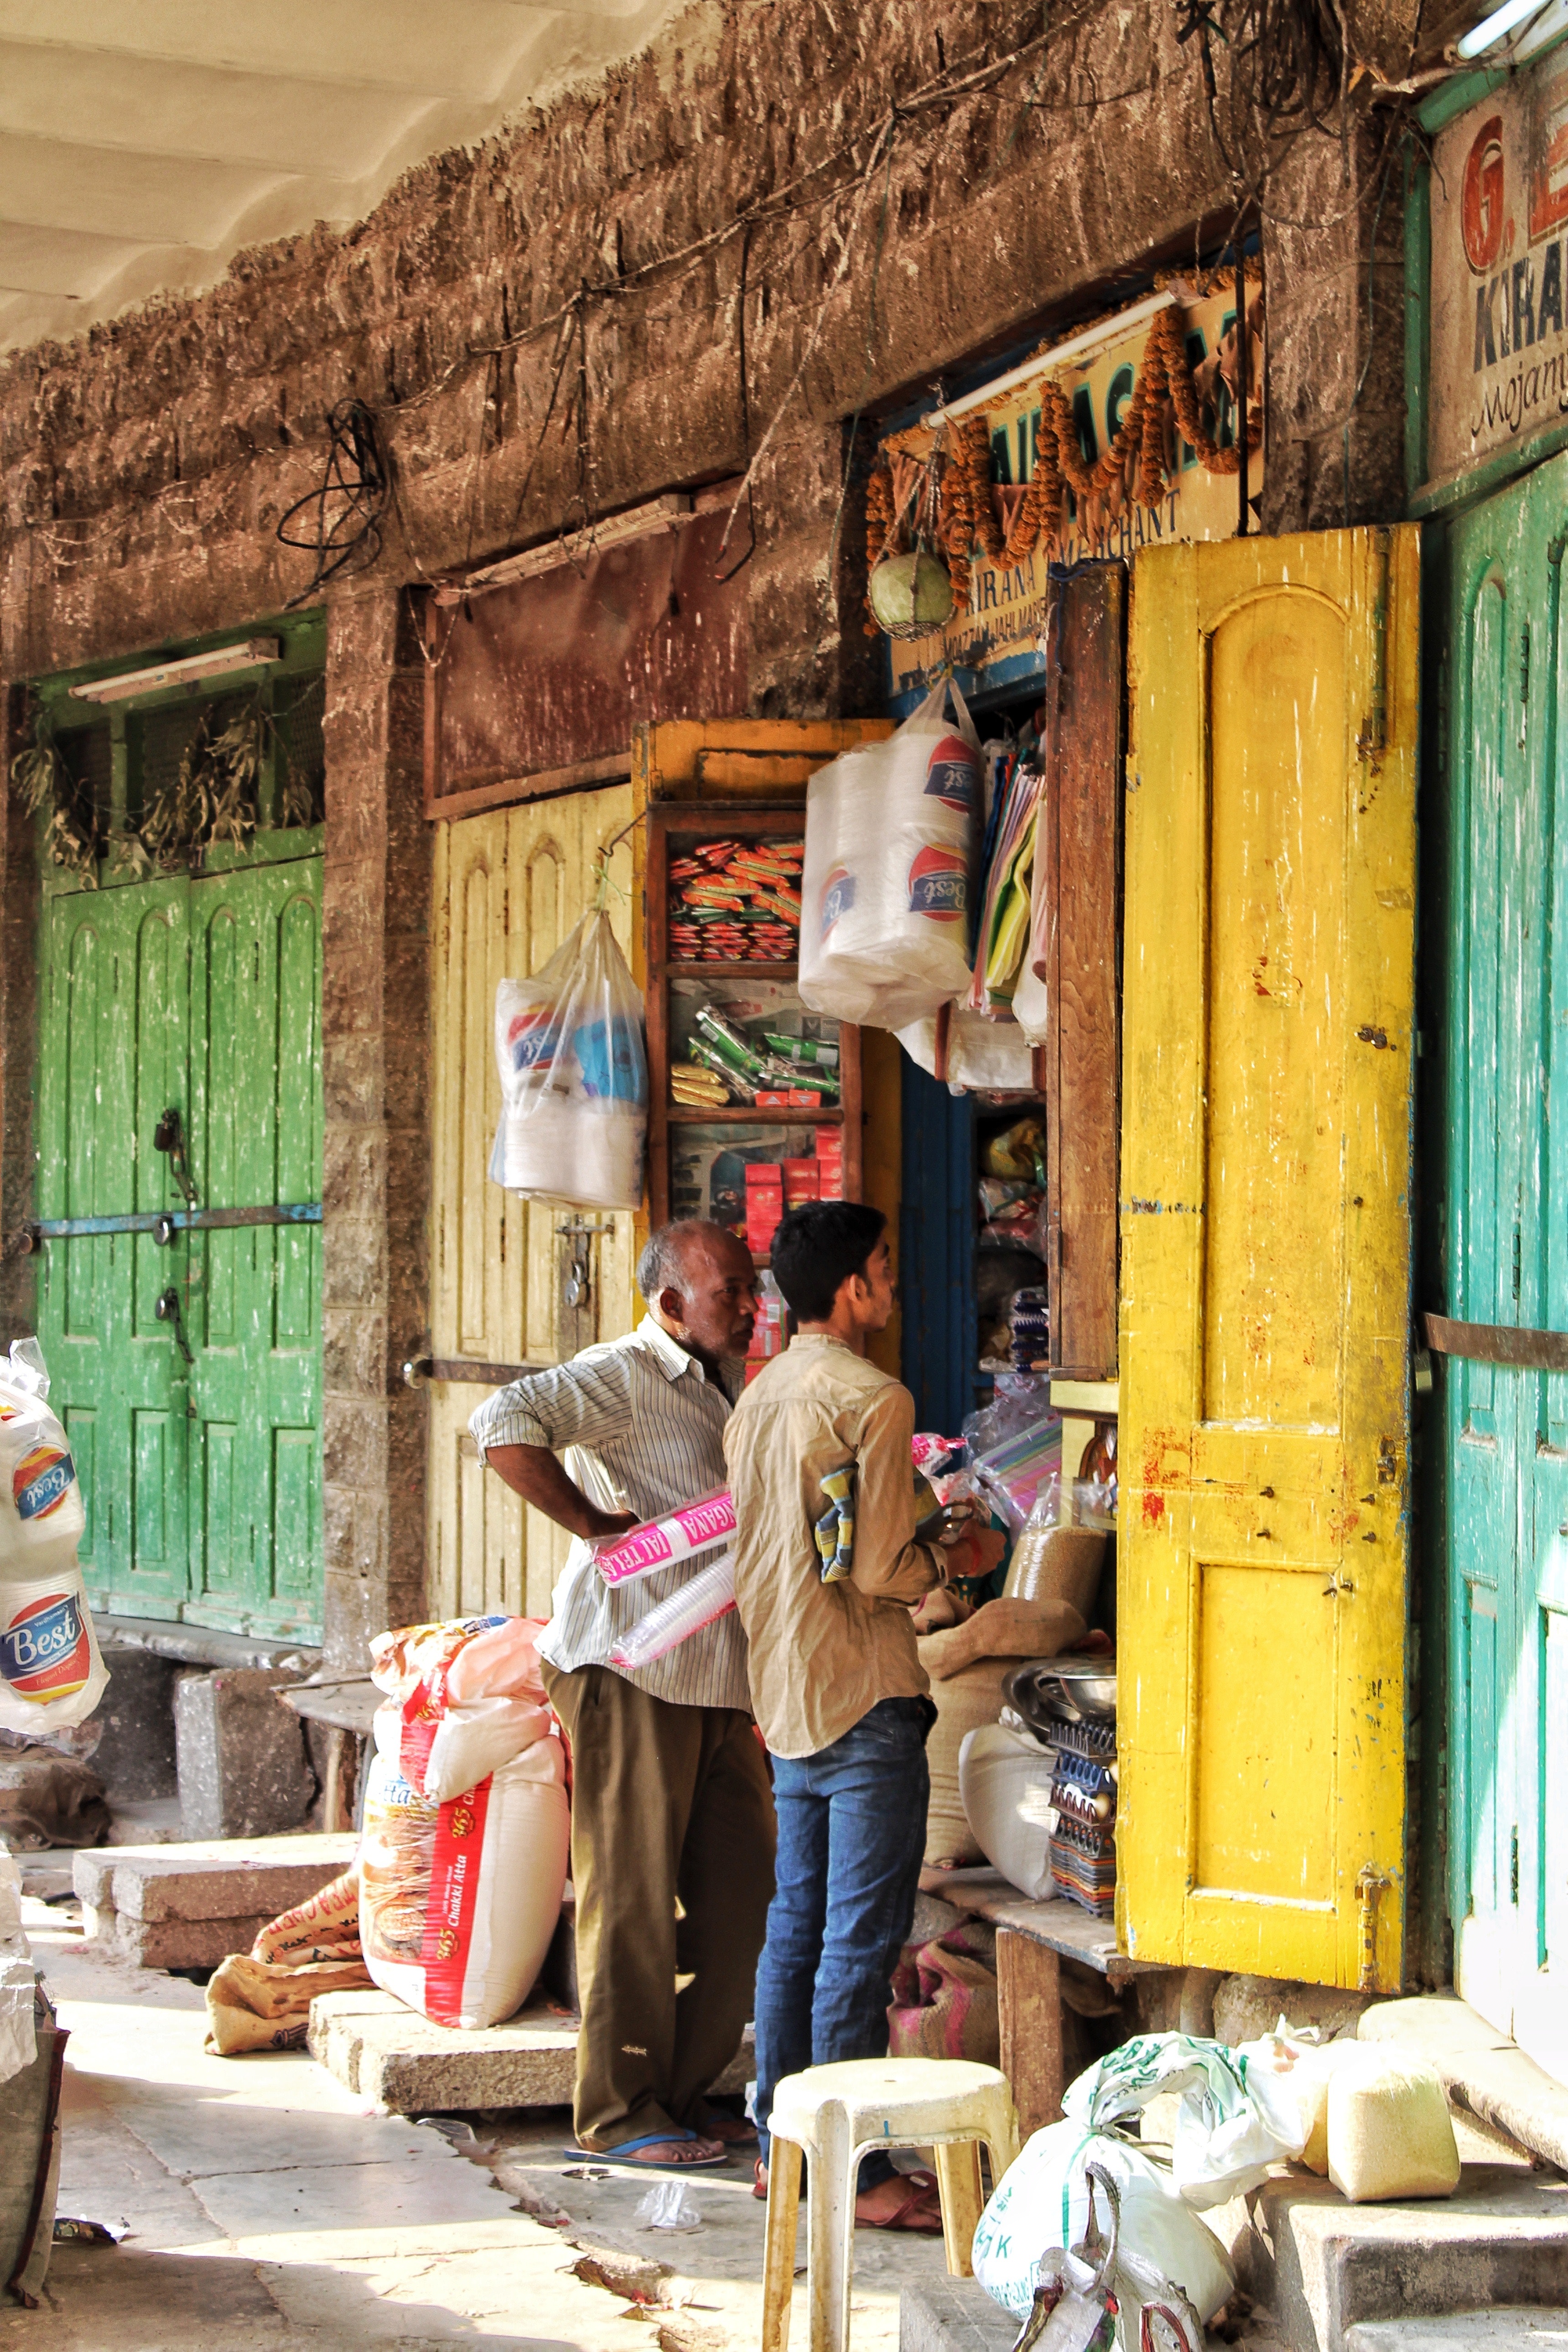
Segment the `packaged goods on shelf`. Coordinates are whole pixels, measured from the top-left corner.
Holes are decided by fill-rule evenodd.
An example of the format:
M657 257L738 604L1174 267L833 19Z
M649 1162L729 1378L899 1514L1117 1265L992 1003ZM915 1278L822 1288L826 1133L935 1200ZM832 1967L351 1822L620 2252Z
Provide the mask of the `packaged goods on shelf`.
M719 841L697 844L689 855L671 859L668 868L669 894L668 945L676 961L793 962L797 953L800 914L800 880L805 844L800 839L773 842Z
M890 739L850 751L815 775L808 785L799 992L808 1007L841 1019L898 1029L931 1014L968 989L968 925L981 791L979 741L956 688L940 685ZM949 691L959 712L956 729L943 716Z

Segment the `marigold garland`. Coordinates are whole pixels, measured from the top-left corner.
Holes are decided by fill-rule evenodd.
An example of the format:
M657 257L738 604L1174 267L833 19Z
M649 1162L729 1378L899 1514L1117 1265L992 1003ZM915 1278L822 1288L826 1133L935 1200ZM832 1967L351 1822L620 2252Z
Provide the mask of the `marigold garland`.
M1041 428L1035 469L1006 530L992 490L990 421L983 410L956 425L952 454L936 453L931 469L936 512L926 488L914 503L952 574L955 618L968 611L972 580L971 553L977 544L992 561L1014 566L1037 550L1049 551L1059 540L1068 488L1084 507L1106 504L1110 520L1129 499L1147 510L1158 505L1176 464L1173 423L1208 472L1225 477L1239 471L1239 448L1221 448L1204 427L1200 403L1178 310L1170 307L1154 315L1136 382L1115 436L1092 466L1083 457L1070 403L1057 383L1047 381L1041 393ZM900 548L901 532L889 461L884 454L870 475L867 506L868 571ZM1245 429L1249 454L1262 443L1262 415L1249 407ZM1248 307L1247 331L1262 312L1260 297ZM868 601L867 635L879 634Z

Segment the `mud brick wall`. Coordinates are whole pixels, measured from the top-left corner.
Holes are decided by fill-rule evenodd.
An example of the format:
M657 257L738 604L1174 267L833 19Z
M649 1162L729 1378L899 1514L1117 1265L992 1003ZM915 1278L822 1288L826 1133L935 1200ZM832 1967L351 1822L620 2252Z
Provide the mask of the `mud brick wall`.
M365 1631L420 1612L424 1559L423 1410L397 1376L426 1331L428 832L419 813L417 666L403 586L553 534L579 495L594 513L737 473L765 435L749 584L751 709L767 717L874 709L879 673L859 621L865 551L856 483L844 495L848 420L911 399L973 354L1114 303L1126 278L1225 232L1236 193L1210 131L1195 46L1179 47L1166 0L1058 9L1048 39L987 89L984 68L1041 33L1039 0L900 0L854 11L820 0L699 0L641 57L486 143L413 169L365 222L250 250L207 295L156 305L0 362L0 685L263 620L306 587L309 559L279 545L278 519L322 478L327 412L352 394L374 407L397 483L375 569L330 591L325 979L327 1557L329 1642L334 1661L357 1660ZM1372 309L1337 140L1310 142L1293 158L1283 210L1310 227L1267 223L1269 442L1264 524L1275 531L1389 515L1397 502L1401 446L1398 201L1385 203ZM5 887L3 1212L7 1231L28 1212L36 878L8 810ZM1357 0L1353 52L1394 76L1407 66L1415 0ZM879 163L861 199L823 208L852 156ZM14 1318L27 1320L31 1270L9 1256L0 1276ZM796 208L734 236L737 215L788 190ZM582 361L587 380L587 433L561 430ZM1375 142L1359 131L1351 161L1361 208ZM739 372L743 262L746 399ZM566 337L584 286L580 344Z

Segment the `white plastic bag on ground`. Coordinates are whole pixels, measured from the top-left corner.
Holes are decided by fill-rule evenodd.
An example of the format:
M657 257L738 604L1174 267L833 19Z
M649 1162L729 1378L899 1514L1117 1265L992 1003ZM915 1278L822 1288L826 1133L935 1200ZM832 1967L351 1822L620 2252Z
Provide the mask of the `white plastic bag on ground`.
M1189 2204L1201 2208L1221 2203L1259 2184L1273 2164L1300 2157L1307 2135L1296 2103L1269 2071L1243 2066L1237 2053L1215 2041L1173 2032L1133 2037L1078 2077L1063 2097L1064 2113L1083 2130L1099 2130L1141 2111L1156 2095L1180 2093L1172 2147L1173 2184Z
M982 773L978 739L957 688L940 685L889 740L858 746L815 774L808 784L801 921L799 992L807 1009L840 1019L898 1030L930 1014L968 989L968 934L981 815ZM959 716L955 728L943 716L950 691Z
M968 1732L959 1750L959 1790L965 1817L987 1860L1015 1886L1032 1899L1047 1899L1052 1892L1050 1838L1058 1819L1050 1801L1057 1749L994 1723Z
M990 2296L1021 2321L1030 2311L1039 2258L1051 2246L1073 2247L1083 2240L1090 2215L1086 2166L1090 2158L1104 2168L1120 2190L1121 2246L1182 2288L1206 2322L1235 2290L1235 2273L1223 2246L1156 2166L1136 2148L1064 2120L1035 2133L1003 2178L984 2210L973 2242L973 2274ZM1136 2313L1123 2340L1135 2347L1138 2339Z
M529 980L502 980L496 993L495 1039L503 1108L489 1170L492 1180L525 1196L601 1209L637 1208L641 1203L647 1097L642 1001L614 938L607 912L600 908L587 915L541 972Z
M34 1736L79 1724L93 1712L108 1682L84 1594L76 1549L85 1525L84 1508L66 1431L47 1407L49 1378L36 1339L15 1341L0 1371L0 1727Z

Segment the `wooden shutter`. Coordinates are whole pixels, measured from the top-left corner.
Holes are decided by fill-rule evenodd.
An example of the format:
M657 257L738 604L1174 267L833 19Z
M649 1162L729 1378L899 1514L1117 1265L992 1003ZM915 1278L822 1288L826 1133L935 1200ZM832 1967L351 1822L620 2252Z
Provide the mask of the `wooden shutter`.
M1417 532L1405 529L1176 547L1142 552L1134 575L1124 971L1121 1505L1119 1927L1137 1956L1332 1984L1398 1988L1403 1937Z

